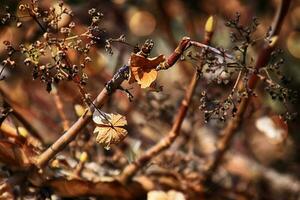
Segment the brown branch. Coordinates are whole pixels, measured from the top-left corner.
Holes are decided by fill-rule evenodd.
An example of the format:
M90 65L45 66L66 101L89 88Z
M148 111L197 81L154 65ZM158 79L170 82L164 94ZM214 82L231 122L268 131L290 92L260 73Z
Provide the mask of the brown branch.
M60 117L62 121L63 129L64 130L68 130L70 127L70 123L66 116L64 109L63 103L60 97L56 88L54 89L53 89L51 93L53 96L55 105L58 111Z
M195 73L186 91L184 99L182 101L176 116L172 127L168 134L156 144L148 150L136 160L130 164L125 167L122 173L119 177L120 182L125 183L131 180L131 179L138 171L140 169L148 163L152 158L156 156L163 151L171 146L171 145L179 135L182 123L187 113L193 95L199 79L197 71ZM178 46L172 55L171 54L167 60L167 68L174 64L173 60L177 60L183 52L185 48L181 47L188 47L191 41L183 38L182 43L186 43L186 45ZM211 36L206 37L205 44L209 44L211 39L212 33L208 32L206 34ZM189 43L186 42L189 41Z
M243 116L249 103L250 99L249 97L244 97L238 107L238 110L235 117L231 120L223 130L221 134L223 137L219 141L217 146L218 148L213 159L209 162L207 166L207 170L204 176L204 181L209 181L212 175L216 170L221 162L225 153L230 146L232 140L240 126L242 121ZM273 30L271 37L274 40L270 43L265 45L265 46L260 53L258 59L256 63L255 68L257 70L263 67L267 64L275 44L284 19L287 13L291 0L282 0L276 16L274 21ZM249 89L254 90L259 79L257 75L253 74L248 81L248 85Z

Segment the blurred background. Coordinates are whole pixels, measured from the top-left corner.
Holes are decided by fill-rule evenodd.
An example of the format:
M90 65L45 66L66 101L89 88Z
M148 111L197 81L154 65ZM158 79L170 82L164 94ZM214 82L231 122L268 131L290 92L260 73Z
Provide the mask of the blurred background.
M155 42L151 57L161 54L168 55L174 50L182 37L188 36L197 41L203 41L205 23L208 17L213 15L216 20L212 46L229 49L233 46L229 37L231 32L224 24L227 19L233 18L236 12L241 12L241 23L248 24L254 16L258 17L260 24L255 35L263 42L263 38L271 24L280 0L260 1L240 0L104 0L65 0L65 5L73 10L77 31L82 32L89 23L88 9L96 8L104 14L102 26L105 31L100 34L101 40L90 52L92 61L85 70L89 76L87 89L94 98L118 68L127 63L130 55L133 51L133 47L117 43L113 47L113 55L109 55L105 50L105 39L116 38L124 34L127 42L133 45L142 44L147 39L151 39ZM226 166L230 173L250 179L246 171L250 172L249 165L245 166L244 156L253 160L261 167L266 167L278 173L289 174L293 180L300 179L300 122L298 116L294 121L288 122L288 129L283 125L273 120L274 125L267 120L284 112L285 107L278 102L272 101L269 95L265 93L263 85L259 85L257 92L259 96L249 108L244 122L231 149L229 154L237 155ZM170 128L187 86L195 69L189 61L178 62L172 69L159 73L158 84L163 86L163 91L159 93L147 90L142 90L136 85L123 84L134 94L134 101L130 103L124 93L117 92L103 109L108 112L117 112L127 116L129 137L125 138L124 150L134 149L136 155L157 142L167 133ZM32 80L31 71L19 62L16 67L5 71L6 79L0 83L2 91L6 93L19 110L33 125L39 132L46 144L50 144L64 132L53 95L47 92L41 82ZM204 158L212 153L215 149L215 142L225 124L214 119L205 125L203 115L199 108L201 91L206 90L212 94L212 98L220 98L230 92L234 80L226 85L209 83L203 78L197 88L189 114L183 125L182 135L170 149L179 149L185 154L194 153ZM300 0L294 0L285 19L279 38L278 47L284 51L283 56L285 63L282 69L284 74L291 78L290 88L299 91L300 81ZM38 26L31 21L19 29L13 26L2 26L0 30L0 59L6 58L3 41L8 40L12 43L31 42L42 36ZM74 108L75 104L83 104L80 94L71 82L57 84L56 89L62 100L66 116L72 122L76 120ZM47 0L40 0L41 7L56 5L57 1ZM263 196L265 188L263 183L252 186ZM19 1L9 0L0 1L13 7L18 7ZM299 99L296 104L288 106L292 112L300 111ZM256 57L260 49L259 45L250 49L251 56ZM128 155L121 155L122 159L127 159ZM110 151L115 153L116 146ZM76 60L76 54L71 59ZM276 199L283 199L279 195Z

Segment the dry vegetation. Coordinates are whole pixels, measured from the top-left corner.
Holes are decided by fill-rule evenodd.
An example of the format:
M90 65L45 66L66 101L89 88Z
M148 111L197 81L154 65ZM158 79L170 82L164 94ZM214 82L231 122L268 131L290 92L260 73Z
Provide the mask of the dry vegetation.
M204 199L300 199L299 142L297 116L299 79L297 75L299 66L299 14L300 4L290 0L276 0L268 2L265 8L263 3L217 0L211 6L209 1L128 1L124 0L102 1L78 1L14 0L4 2L1 6L1 52L0 91L1 95L0 138L0 199L161 199L165 200Z

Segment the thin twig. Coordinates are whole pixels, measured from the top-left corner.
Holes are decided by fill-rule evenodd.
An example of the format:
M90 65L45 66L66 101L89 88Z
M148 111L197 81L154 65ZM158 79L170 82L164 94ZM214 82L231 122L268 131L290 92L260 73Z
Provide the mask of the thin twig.
M70 126L70 123L66 116L64 109L64 106L60 96L59 95L56 89L57 88L53 89L51 93L53 96L55 105L58 111L60 117L62 121L63 126L63 130L68 130Z
M44 33L47 32L46 28L41 24L35 14L28 8L27 7L28 15L29 13L30 17L32 17L32 18L38 25L42 30Z

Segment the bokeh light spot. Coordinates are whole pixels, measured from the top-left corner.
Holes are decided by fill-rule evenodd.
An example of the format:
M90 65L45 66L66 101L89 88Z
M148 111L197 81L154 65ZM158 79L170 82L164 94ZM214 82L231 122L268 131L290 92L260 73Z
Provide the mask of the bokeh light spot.
M146 36L151 34L155 29L156 25L156 21L153 15L150 13L146 11L136 11L131 17L129 23L129 27L132 33L138 36Z
M287 39L287 47L289 52L295 57L300 59L300 32L294 32L290 33Z

